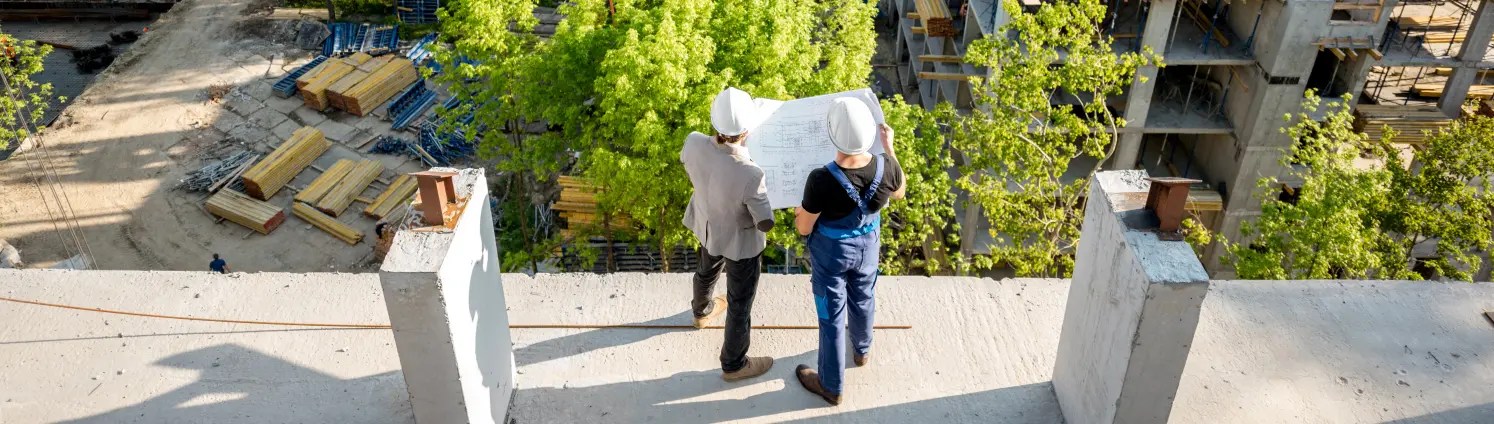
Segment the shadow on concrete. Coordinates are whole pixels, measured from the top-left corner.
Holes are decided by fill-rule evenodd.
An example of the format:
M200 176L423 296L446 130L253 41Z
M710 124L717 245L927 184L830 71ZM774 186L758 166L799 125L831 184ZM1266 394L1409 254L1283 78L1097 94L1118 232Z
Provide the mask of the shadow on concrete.
M217 331L139 334L129 335L121 333L115 336L107 336L47 339L12 341L0 341L0 345L13 345L58 342L87 341L110 339L128 339L158 337L241 334L260 333L276 333L318 331L367 331L372 330L389 331L385 329L337 328L303 328L299 329L258 330L238 331Z
M352 379L343 379L238 345L224 344L170 356L157 361L155 365L197 371L200 375L193 383L159 394L146 401L93 416L62 422L84 424L108 424L130 422L288 422L387 423L413 423L413 414L400 371L393 371ZM334 392L337 399L326 398Z
M596 329L579 333L549 339L515 349L514 355L517 366L521 367L582 354L593 351L637 343L662 334L677 332L694 331L687 329ZM690 312L686 310L675 315L630 325L678 325L691 322Z
M794 356L775 359L775 365L766 375L741 382L727 382L721 379L721 370L679 372L665 378L582 387L552 387L522 388L517 392L512 416L520 423L549 422L659 422L675 423L696 422L728 422L828 406L824 401L801 388L793 376L794 366L814 360L815 352L811 351ZM765 386L778 388L741 397L727 393L727 399L695 400L690 399L747 389ZM563 408L556 405L581 405L575 399L585 399L586 408Z
M1465 423L1483 423L1494 422L1494 402L1485 404L1456 409L1396 420L1386 421L1381 424L1442 424Z
M945 422L1020 423L1047 424L1064 422L1051 382L1043 382L898 404L851 411L827 416L786 421L788 423L815 423L828 422L873 423ZM804 392L795 381L790 389Z

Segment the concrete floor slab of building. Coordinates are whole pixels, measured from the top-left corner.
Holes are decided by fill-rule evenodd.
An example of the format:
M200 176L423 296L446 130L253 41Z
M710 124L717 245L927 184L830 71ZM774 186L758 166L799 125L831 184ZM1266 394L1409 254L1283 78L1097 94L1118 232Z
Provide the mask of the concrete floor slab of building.
M768 375L737 384L719 380L720 330L513 330L519 389L509 416L522 423L599 422L918 422L1061 423L1050 382L1069 282L1063 280L885 277L879 283L878 323L912 325L914 329L877 331L872 365L848 370L846 404L832 408L802 390L792 378L793 365L814 361L815 332L802 330L754 331L752 354L779 358ZM1494 411L1494 328L1479 314L1494 309L1494 284L1307 281L1287 282L1215 281L1206 299L1170 423L1487 423ZM0 302L0 358L0 415L6 423L289 422L393 423L413 421L389 330L324 330L148 319ZM0 296L121 310L222 318L384 324L386 310L375 274L230 274L172 272L0 270ZM686 323L690 274L556 274L531 277L507 273L502 278L513 324ZM804 276L765 275L756 300L753 324L812 324L809 283Z

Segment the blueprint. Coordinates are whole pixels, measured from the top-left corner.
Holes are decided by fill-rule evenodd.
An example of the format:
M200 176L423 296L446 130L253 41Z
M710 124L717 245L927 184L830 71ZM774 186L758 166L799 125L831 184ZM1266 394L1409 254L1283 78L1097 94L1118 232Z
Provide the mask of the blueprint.
M884 115L876 98L870 89L863 89L786 101L766 99L755 99L761 113L766 114L766 118L748 134L746 145L755 163L763 170L770 204L773 209L792 208L800 206L806 181L810 172L835 159L836 151L830 140L826 117L830 105L835 98L850 97L865 101L877 124L884 123ZM874 144L870 154L880 154L883 150L879 142Z

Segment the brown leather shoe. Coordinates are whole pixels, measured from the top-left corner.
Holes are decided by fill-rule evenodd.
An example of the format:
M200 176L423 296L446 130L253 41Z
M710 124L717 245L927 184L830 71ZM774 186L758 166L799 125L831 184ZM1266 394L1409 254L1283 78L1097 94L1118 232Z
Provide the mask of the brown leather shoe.
M854 362L856 366L861 367L866 366L869 362L869 353L864 355L860 354L854 354L853 356Z
M707 315L694 318L694 328L701 329L705 327L711 319L725 312L727 306L727 302L724 296L718 296L713 299L713 308Z
M763 375L772 367L774 360L770 357L748 357L746 365L734 372L725 372L721 375L724 381L737 381L751 378Z
M810 392L818 395L823 399L832 405L839 405L841 401L841 395L833 395L823 388L820 382L818 374L815 370L805 365L799 365L795 371L797 377L802 386Z

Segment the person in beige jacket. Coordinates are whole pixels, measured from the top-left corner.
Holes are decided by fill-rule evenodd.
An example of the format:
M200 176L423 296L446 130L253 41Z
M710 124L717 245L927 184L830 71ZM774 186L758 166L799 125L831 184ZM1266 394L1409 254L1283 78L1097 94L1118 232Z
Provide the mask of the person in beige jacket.
M773 212L769 204L763 171L753 162L745 143L748 131L760 121L751 96L737 88L727 88L715 97L711 113L711 122L717 133L713 136L695 132L687 135L680 157L694 189L683 220L701 244L699 267L693 279L694 287L692 306L695 327L702 329L711 318L725 311L725 338L720 356L724 380L735 381L760 376L772 368L772 357L746 357L750 344L751 310L761 270L762 253L766 245L765 233L774 226ZM710 298L724 268L728 282L727 296Z

